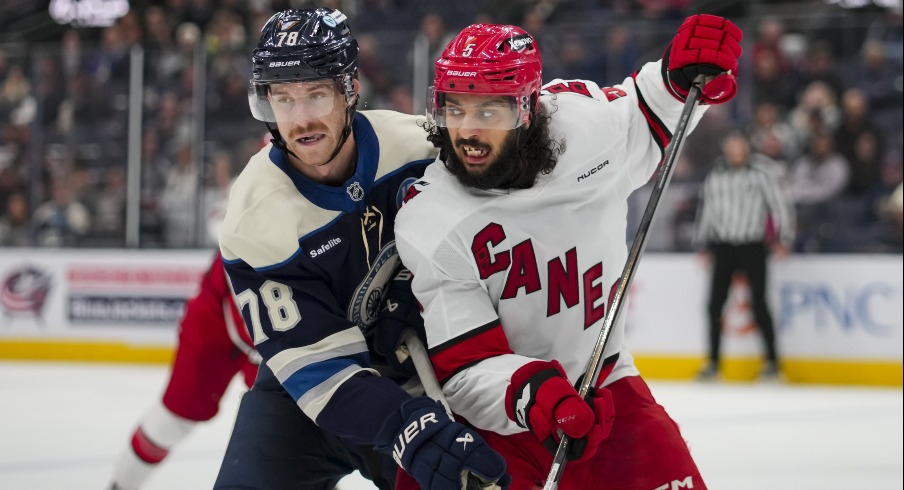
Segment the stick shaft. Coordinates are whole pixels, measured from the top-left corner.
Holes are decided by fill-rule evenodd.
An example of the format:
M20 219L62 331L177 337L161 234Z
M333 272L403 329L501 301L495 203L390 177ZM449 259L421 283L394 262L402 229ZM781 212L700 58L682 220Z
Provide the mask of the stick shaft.
M702 78L698 77L691 86L672 139L666 149L663 162L627 259L610 307L606 314L595 348L589 360L578 390L579 394L585 398L596 383L604 361L603 354L612 328L618 318L624 298L627 292L646 243L646 238L661 196L668 185L672 172L672 168L686 135L687 127L698 102ZM548 477L542 490L556 490L563 471L567 463L566 454L571 441L568 437L562 434Z
M410 355L423 387L427 396L441 403L449 416L452 417L452 412L434 372L426 347L422 343L413 330L409 329L404 332L403 337L403 342L407 347Z

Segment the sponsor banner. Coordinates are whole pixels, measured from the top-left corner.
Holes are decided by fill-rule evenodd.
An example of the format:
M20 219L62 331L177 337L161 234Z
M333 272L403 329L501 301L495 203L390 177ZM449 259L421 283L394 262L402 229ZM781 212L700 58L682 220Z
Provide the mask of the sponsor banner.
M780 353L785 358L810 358L891 361L901 361L904 342L902 338L902 257L898 255L799 255L771 261L767 295L774 319ZM628 346L637 355L703 355L706 351L707 322L706 313L709 284L709 264L697 255L646 254L640 261L625 308ZM723 333L722 350L725 358L761 356L762 344L752 314L746 280L736 276L723 315Z
M149 251L0 249L0 344L16 346L41 342L118 342L131 347L173 345L186 298L193 296L212 256L212 251ZM787 361L806 360L901 363L904 344L902 333L902 257L894 255L800 255L772 261L768 295L774 319L781 356ZM627 321L626 343L637 358L702 359L706 351L706 308L709 266L694 254L644 254L622 313ZM761 357L762 345L751 312L746 282L737 277L724 311L722 351L726 360ZM16 352L17 359L28 354Z
M208 251L44 250L37 249L0 249L0 337L71 339L83 338L117 340L139 343L171 343L187 299L196 293L201 276L206 270L213 253Z

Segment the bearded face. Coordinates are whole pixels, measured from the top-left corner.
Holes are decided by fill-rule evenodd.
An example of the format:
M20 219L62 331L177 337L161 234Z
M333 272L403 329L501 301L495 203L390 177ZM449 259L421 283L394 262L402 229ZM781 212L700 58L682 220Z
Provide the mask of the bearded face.
M516 138L517 130L505 131L504 137L494 143L477 138L458 138L453 142L450 137L445 138L444 151L446 157L446 165L449 170L464 186L484 190L506 187L507 184L517 179L517 175L521 171ZM480 160L479 164L470 163L476 157Z

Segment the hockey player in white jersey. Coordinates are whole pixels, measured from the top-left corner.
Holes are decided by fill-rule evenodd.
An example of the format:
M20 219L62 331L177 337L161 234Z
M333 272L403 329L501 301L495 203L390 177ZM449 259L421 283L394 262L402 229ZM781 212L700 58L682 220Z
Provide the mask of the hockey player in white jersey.
M707 488L675 423L654 399L624 346L624 319L612 328L598 384L585 402L575 389L592 351L627 257L626 236L627 197L654 174L680 115L692 80L700 73L707 77L702 90L703 105L723 103L734 97L742 33L733 23L715 15L694 15L684 22L661 60L649 63L617 85L602 87L589 80L554 80L542 86L540 53L532 37L519 27L481 24L468 26L450 43L436 63L436 76L428 103L434 119L428 138L442 153L409 191L396 223L396 240L403 263L414 273L413 290L423 310L431 361L452 409L471 424L506 458L514 489L540 488L547 477L561 431L573 439L568 466L559 483L561 489L612 489ZM697 110L691 129L705 111Z

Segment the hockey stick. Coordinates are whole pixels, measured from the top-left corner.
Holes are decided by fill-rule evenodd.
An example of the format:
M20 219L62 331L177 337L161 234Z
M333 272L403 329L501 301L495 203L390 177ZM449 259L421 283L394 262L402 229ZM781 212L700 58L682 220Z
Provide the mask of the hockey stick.
M408 329L403 334L403 342L408 350L417 373L427 396L441 403L449 417L453 417L452 411L444 395L441 387L437 379L430 360L428 352L423 344L412 329Z
M589 360L578 391L581 397L587 399L591 387L595 386L604 361L603 354L609 338L609 334L619 315L624 297L627 291L645 245L647 233L649 229L660 198L670 179L673 165L685 137L687 127L699 100L703 76L699 74L692 84L687 96L672 139L666 149L664 159L629 254L610 307L606 314L595 348ZM567 462L566 455L571 439L562 433L548 477L542 490L556 490Z
M427 350L421 341L412 329L408 329L403 334L403 342L408 350L423 387L427 396L441 403L449 417L454 419L452 412L434 372ZM469 473L467 479L465 490L502 490L496 483L482 483L480 479Z

